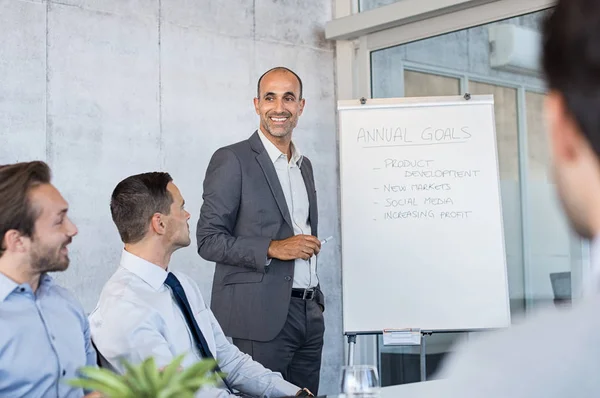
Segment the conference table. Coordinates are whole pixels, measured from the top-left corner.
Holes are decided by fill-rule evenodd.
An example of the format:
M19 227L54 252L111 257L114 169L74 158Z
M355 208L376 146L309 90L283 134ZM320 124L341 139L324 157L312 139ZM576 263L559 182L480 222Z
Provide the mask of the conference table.
M381 390L380 398L443 398L444 389L445 387L444 380L432 380L434 381L429 381L384 387ZM346 397L342 394L337 394L333 395L327 395L326 398L341 398Z

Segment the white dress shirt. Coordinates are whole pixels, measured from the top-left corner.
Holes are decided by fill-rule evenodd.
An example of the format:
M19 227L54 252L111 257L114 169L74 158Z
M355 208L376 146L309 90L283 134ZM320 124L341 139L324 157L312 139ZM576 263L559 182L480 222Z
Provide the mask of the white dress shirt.
M530 316L521 323L499 332L475 336L458 348L455 354L451 354L442 371L437 377L444 378L444 398L471 397L502 398L530 398L534 397L555 398L575 397L582 398L600 397L600 314L599 273L595 273L593 282L597 291L573 304L572 308L548 308ZM592 243L592 275L600 266L600 236Z
M167 365L179 354L188 353L181 365L185 368L197 362L201 357L188 328L184 317L169 289L164 283L168 273L162 268L123 250L120 266L104 287L96 307L89 317L92 339L101 354L113 368L120 372L125 372L118 358L123 358L133 363L139 363L152 355L159 367ZM227 340L212 312L206 305L197 285L186 275L174 272L184 289L194 315L211 351L232 387L245 393L266 398L296 395L300 388L285 381L279 373L272 372L242 353ZM219 388L208 388L200 391L197 397L231 397L225 386Z
M259 128L259 136L275 168L281 187L283 191L292 222L295 235L311 235L311 230L309 219L309 203L307 190L301 172L300 168L302 160L302 156L297 147L291 142L291 149L292 155L290 160L287 159L287 154L282 153L264 134ZM318 277L316 271L316 258L314 255L310 260L298 259L295 260L293 288L312 288L318 286Z

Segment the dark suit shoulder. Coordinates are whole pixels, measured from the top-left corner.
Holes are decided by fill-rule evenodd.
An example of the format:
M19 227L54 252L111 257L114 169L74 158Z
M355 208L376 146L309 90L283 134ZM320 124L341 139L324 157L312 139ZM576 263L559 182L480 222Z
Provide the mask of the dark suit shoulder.
M312 164L309 158L308 157L303 155L302 160L301 168L305 167L312 172L313 170Z
M306 162L308 166L312 168L312 164L310 160L307 156L303 155L302 158L302 162Z
M234 152L246 151L251 149L250 145L247 139L226 146L220 149L228 149Z
M219 148L218 152L219 151L230 151L234 153L238 156L243 156L253 152L252 147L248 139L247 139Z

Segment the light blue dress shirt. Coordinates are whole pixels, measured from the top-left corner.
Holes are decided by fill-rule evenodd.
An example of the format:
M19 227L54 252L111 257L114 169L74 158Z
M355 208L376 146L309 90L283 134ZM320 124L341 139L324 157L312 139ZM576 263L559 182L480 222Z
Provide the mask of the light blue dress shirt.
M164 269L143 259L123 250L120 266L104 287L95 310L89 315L93 340L101 355L108 365L119 372L124 371L120 358L137 364L152 355L159 367L167 365L179 354L186 353L182 366L186 368L200 360L201 356L188 329L184 316L173 298L171 291L164 283L168 274ZM196 320L207 342L208 346L233 388L261 398L271 398L296 395L300 388L284 380L279 373L272 372L253 360L228 341L212 312L205 303L196 283L183 273L173 272L180 281L188 299ZM222 386L212 388L205 388L195 395L199 398L223 398L232 396Z
M96 366L96 353L91 343L89 324L84 311L76 299L65 289L57 285L49 275L41 276L39 287L34 294L29 284L18 284L0 273L0 398L23 397L41 398L52 397L81 397L85 394L82 389L68 386L64 381L78 377L77 369L85 365Z

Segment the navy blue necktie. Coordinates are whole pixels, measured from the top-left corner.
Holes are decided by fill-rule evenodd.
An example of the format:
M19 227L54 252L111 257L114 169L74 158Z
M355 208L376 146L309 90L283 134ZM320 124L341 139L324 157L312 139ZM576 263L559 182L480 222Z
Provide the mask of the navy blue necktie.
M166 285L170 287L176 300L176 301L184 316L189 329L203 358L215 359L211 352L204 336L195 319L185 292L180 282L173 273L169 272L165 282ZM224 383L231 393L233 393L231 387L225 378L222 378ZM219 372L221 371L217 363L215 367L215 371Z

